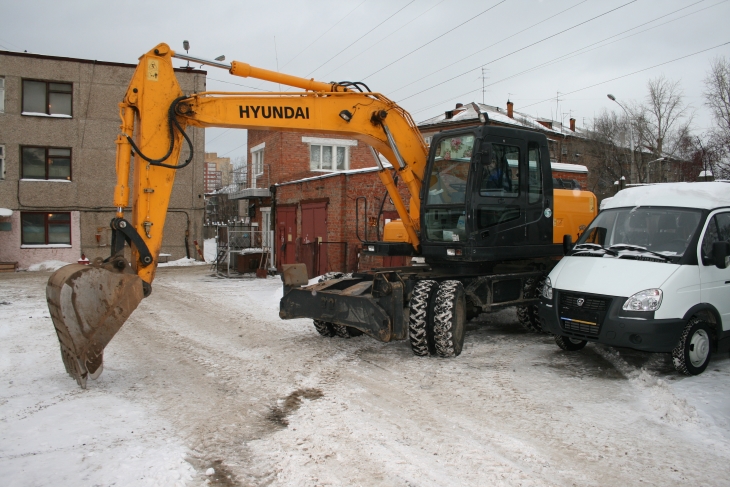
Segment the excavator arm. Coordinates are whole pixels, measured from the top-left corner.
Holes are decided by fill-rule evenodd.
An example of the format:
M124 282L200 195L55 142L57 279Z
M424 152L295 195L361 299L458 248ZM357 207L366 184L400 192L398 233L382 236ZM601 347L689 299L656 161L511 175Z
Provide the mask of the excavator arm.
M50 277L47 289L47 300L61 346L62 357L67 371L84 388L88 377L95 378L102 372L103 349L145 296L149 295L163 238L164 225L176 171L193 161L193 145L184 130L188 127L214 127L342 134L361 141L372 148L380 177L403 223L410 245L419 249L420 192L427 159L427 148L410 115L396 104L378 93L353 90L360 85L351 83L325 83L266 70L235 61L228 65L175 53L165 44L160 44L141 57L120 108L121 130L117 138L116 167L117 183L113 194L117 215L112 221L112 256L89 267L74 264L61 268ZM296 91L262 93L201 92L186 96L181 90L172 65L173 57L224 68L234 75L269 81L300 89ZM383 167L377 153L384 155L404 181L410 194L409 208L400 196L390 171ZM128 264L123 255L125 241L132 247L132 259ZM185 142L189 147L186 161L178 162ZM132 198L131 222L124 217ZM132 186L128 184L133 160L134 168Z

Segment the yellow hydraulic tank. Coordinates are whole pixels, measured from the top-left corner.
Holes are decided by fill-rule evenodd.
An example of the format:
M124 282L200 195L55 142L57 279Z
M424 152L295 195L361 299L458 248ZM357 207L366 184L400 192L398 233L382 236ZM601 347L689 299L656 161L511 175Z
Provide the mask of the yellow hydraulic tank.
M401 219L397 219L389 222L384 225L383 241L390 242L408 242L408 235L404 224Z
M571 235L574 243L580 235L597 214L598 208L596 196L591 192L578 190L554 189L553 243L562 243L564 235Z

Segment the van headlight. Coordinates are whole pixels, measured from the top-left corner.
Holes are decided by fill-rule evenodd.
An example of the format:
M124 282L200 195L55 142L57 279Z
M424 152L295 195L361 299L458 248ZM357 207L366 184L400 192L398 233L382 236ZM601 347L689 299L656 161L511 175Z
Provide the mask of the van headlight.
M545 280L542 290L542 296L548 300L552 300L553 296L553 290L550 277L546 277Z
M636 311L655 311L660 307L662 300L663 292L659 289L647 289L630 296L623 306L623 310Z

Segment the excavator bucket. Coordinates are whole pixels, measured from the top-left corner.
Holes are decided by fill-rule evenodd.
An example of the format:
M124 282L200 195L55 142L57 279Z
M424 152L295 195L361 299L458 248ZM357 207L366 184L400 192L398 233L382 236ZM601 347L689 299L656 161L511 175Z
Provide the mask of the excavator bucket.
M103 350L145 296L143 281L136 274L132 273L125 260L118 259L112 262L103 264L98 262L91 266L75 264L65 266L53 273L49 279L46 291L48 305L60 344L62 358L67 372L85 389L87 378L97 379L103 369Z

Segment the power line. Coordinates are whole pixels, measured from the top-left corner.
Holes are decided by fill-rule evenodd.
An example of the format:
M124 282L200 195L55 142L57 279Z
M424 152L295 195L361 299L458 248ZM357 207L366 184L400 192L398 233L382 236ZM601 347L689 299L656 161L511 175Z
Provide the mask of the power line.
M251 89L261 91L270 91L268 90L264 90L264 89L238 83L207 77L206 80L216 81L218 82L240 86Z
M231 130L233 130L234 129L230 128L225 130L224 131L212 139L208 141L206 141L206 144L211 143L219 138L223 135L224 135Z
M588 1L589 0L584 0L557 13L525 28L486 47L481 49L450 64L430 73L425 76L421 77L417 80L408 83L390 92L391 95L407 87L420 82L425 78L433 75L459 63L473 56L499 44L552 19Z
M708 48L683 56L639 70L606 80L566 93L560 93L564 96L569 95L583 91L593 87L597 86L630 76L658 67L697 55L726 45L730 44L730 41ZM552 96L522 107L525 108L547 102L551 102L555 99ZM452 100L480 91L481 87L477 89L468 91L449 99ZM419 113L439 105L445 101L429 106L422 109L411 112L412 113Z
M636 2L638 0L632 0L624 4L587 20L574 25L568 28L551 35L504 55L490 61L482 65L445 80L430 87L401 99L401 101L408 99L430 90L441 85L470 73L475 69L488 65L512 55L569 31L604 16L609 14Z
M451 28L442 34L413 50L390 63L367 76L364 78L366 79L372 76L414 53L428 45L445 36L452 32L454 32L455 28ZM457 27L463 26L487 12L507 1L508 0L503 0L498 3L476 15L465 21L457 25Z
M611 36L572 52L558 57L552 60L532 67L520 72L491 83L485 87L490 87L507 80L552 64L572 58L592 51L629 38L682 19L719 5L730 0L724 0L713 5L695 11L633 34L609 43L598 46L593 49L587 50L588 48L646 25L685 9L701 3L706 0L701 0L686 7L681 8L621 32L621 33ZM455 97L452 97L447 100L443 100L437 103L424 108L414 113L430 109L448 101L459 98L475 91L474 90Z
M282 68L286 67L290 63L300 55L306 51L310 47L333 29L346 18L356 10L362 5L364 4L366 0L364 0L350 11L313 41L309 45L303 49L292 58L283 65Z
M413 3L416 1L412 0L410 2L401 8L371 29L346 47L338 52L324 63L319 66L306 75L307 77L328 63L333 59L338 56L360 40L369 34Z
M687 14L643 30L622 38L602 45L597 45L609 40L622 35L636 29L654 22L668 16L696 5L706 0L701 0L688 6L684 7L641 24L578 49L552 59L552 60L542 63L494 82L487 86L492 86L499 83L530 72L546 66L561 62L612 44L649 31L698 13L726 2L730 0L724 0L716 4ZM588 49L594 46L597 46L592 49Z
M217 157L222 157L233 152L242 147L247 145L247 142L244 143L227 152Z
M661 66L684 59L730 44L730 41L705 49L668 61L661 63L639 70L607 80L603 81L569 92L562 94L564 95L568 95L582 91L591 88L636 74ZM524 108L552 100L551 98L522 107Z
M395 34L402 31L407 26L414 22L447 0L441 0L420 14L404 24L400 25L396 30L386 36L381 38L376 42L369 47L362 51L358 54L352 57L342 64L341 64L323 76L323 78L329 76L333 72L351 62L355 59L384 41Z

